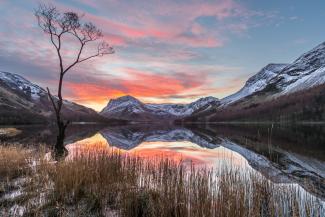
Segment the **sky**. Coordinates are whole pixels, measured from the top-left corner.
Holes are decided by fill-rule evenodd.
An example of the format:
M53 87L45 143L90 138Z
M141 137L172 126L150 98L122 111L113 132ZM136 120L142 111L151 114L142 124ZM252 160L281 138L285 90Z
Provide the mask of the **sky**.
M270 1L254 0L217 0L213 1L195 0L152 0L148 1L132 0L58 0L54 1L26 0L0 0L0 70L16 73L43 87L48 87L55 93L58 77L58 59L48 36L42 32L33 13L40 2L54 4L61 12L74 11L83 15L82 20L94 23L104 34L104 40L114 47L115 54L103 56L80 64L66 74L64 82L63 96L67 99L100 111L110 99L126 95L131 95L146 103L189 103L201 97L210 96L222 98L239 90L247 79L269 63L290 63L306 51L325 41L325 1L321 0L308 1L302 0L274 0ZM71 38L65 38L64 45L67 65L77 48ZM88 53L92 52L90 47Z

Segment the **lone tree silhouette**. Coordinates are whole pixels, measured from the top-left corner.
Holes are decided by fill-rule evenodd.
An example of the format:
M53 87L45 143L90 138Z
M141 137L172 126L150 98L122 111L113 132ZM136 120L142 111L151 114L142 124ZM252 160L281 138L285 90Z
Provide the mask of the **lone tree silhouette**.
M103 41L99 42L103 37L102 31L90 22L82 22L81 19L83 16L71 11L61 13L55 6L40 4L35 11L35 15L37 19L39 27L50 37L50 40L56 51L59 61L59 79L57 97L53 96L47 87L47 91L55 113L58 132L56 143L54 148L56 156L63 156L67 151L64 146L65 131L70 122L69 120L64 120L61 113L63 102L62 92L63 80L66 73L78 64L93 58L115 53L114 52L113 48L107 43ZM72 61L67 65L67 61L68 57L64 58L62 48L63 41L69 43L70 47L75 44L71 41L71 37L76 41L78 45L76 48L76 55ZM93 54L83 56L86 47L91 48L94 44L95 42L96 50Z

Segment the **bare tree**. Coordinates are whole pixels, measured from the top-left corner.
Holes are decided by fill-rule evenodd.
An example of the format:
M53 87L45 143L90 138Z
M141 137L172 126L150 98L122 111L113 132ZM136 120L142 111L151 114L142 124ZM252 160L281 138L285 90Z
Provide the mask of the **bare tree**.
M55 152L57 156L62 156L66 151L64 145L65 131L70 121L63 120L61 113L63 103L62 90L63 79L66 73L78 64L93 58L115 53L113 49L110 45L103 41L99 42L103 37L102 31L90 22L82 22L81 20L82 16L74 12L67 12L61 13L55 6L40 4L38 8L35 11L35 15L37 19L39 27L50 37L50 40L56 51L59 61L59 79L57 97L53 96L47 87L48 95L52 104L55 113L58 132L55 148ZM70 43L70 39L64 37L70 35L77 41L79 45L76 49L76 58L68 64L62 53L62 47L63 41ZM92 54L85 56L83 54L87 45L95 43L97 43L97 50Z

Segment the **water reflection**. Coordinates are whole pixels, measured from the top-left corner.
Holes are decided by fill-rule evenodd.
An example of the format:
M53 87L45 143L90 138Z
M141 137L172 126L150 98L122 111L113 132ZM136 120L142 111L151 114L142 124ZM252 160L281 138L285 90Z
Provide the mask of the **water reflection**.
M195 133L191 130L183 127L170 126L148 125L128 125L130 126L118 127L109 127L104 129L99 132L107 141L111 145L123 149L128 150L132 149L137 146L144 142L178 142L183 141L191 142L200 146L212 149L218 147L221 141L218 137L201 133Z
M101 151L106 150L113 151L117 151L134 155L148 159L153 159L164 157L185 164L193 164L205 167L214 167L218 165L222 165L229 164L244 167L248 166L246 159L239 154L216 144L210 143L205 140L205 137L202 142L198 136L196 140L188 137L188 130L175 129L168 132L161 138L162 134L158 134L156 138L152 131L148 134L137 132L132 136L129 134L119 134L118 139L117 139L114 131L106 129L89 138L84 139L68 145L67 146L70 155L72 155L76 152L85 151ZM199 145L192 141L197 141L202 145ZM134 137L142 140L133 140ZM220 139L216 139L217 142Z
M12 144L13 143L19 143L25 146L38 146L41 144L48 146L51 146L55 144L57 132L55 131L57 130L56 126L34 125L20 125L16 126L0 126L1 131L8 131L5 129L16 129L19 133L14 136L14 137L4 133L0 134L0 142ZM105 125L87 124L73 124L75 125L70 125L67 129L66 135L65 144L69 144L83 139L88 138L96 134L97 132L106 127Z
M229 164L243 168L243 171L254 169L272 181L278 183L297 183L305 189L321 198L325 198L325 132L323 126L307 126L303 125L291 126L262 125L257 126L251 125L199 125L183 127L166 125L162 126L156 125L134 125L109 127L101 125L75 125L68 128L66 143L71 154L75 148L82 148L95 150L99 148L105 149L112 148L121 152L134 153L141 157L152 158L159 156L168 157L186 163L195 163L196 165L217 167L221 164ZM38 143L51 144L56 140L52 129L41 126L16 127L20 134L8 137L1 134L0 139L7 142L19 142L27 145Z

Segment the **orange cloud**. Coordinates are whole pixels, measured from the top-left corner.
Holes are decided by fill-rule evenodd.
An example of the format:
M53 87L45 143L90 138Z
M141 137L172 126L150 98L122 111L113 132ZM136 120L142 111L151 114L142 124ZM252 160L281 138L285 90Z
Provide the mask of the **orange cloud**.
M160 97L178 94L183 92L203 85L204 81L204 76L190 76L184 73L175 73L172 75L154 74L133 69L129 68L125 69L125 72L130 76L125 80L115 80L95 82L83 82L79 83L69 82L65 84L70 93L68 97L69 98L79 103L86 105L92 105L96 110L100 110L106 104L109 99L119 97L123 95L131 95L139 98L144 97Z
M216 64L225 58L220 58L215 49L192 49L199 47L209 48L222 46L227 39L227 32L241 32L246 30L248 13L240 4L233 0L199 1L201 0L177 1L170 0L162 1L107 1L99 0L94 3L90 1L82 0L84 4L68 4L62 1L56 3L61 11L69 10L78 11L85 14L85 21L91 21L103 30L105 36L104 40L112 44L116 50L116 54L109 57L94 59L77 67L67 74L64 83L64 97L74 101L99 110L106 104L109 99L129 94L148 102L186 102L204 96L228 92L239 88L232 82L227 83L224 77L233 77L228 72L233 69L220 69ZM28 8L22 7L7 1L8 14L5 18L0 33L2 40L0 44L3 68L7 68L11 71L20 73L41 86L48 87L56 93L57 83L58 58L47 36L43 35L37 26L35 18ZM65 53L65 65L74 60L75 53L67 46ZM211 17L217 21L215 25L210 26L199 20ZM19 19L11 18L15 14L19 14ZM115 80L108 80L108 75L112 75ZM226 76L218 76L218 84L216 79L219 72ZM120 66L125 67L119 76ZM91 10L85 10L84 6L93 8ZM152 70L155 72L141 71L142 69ZM244 19L231 19L235 17ZM167 71L172 75L166 75Z

